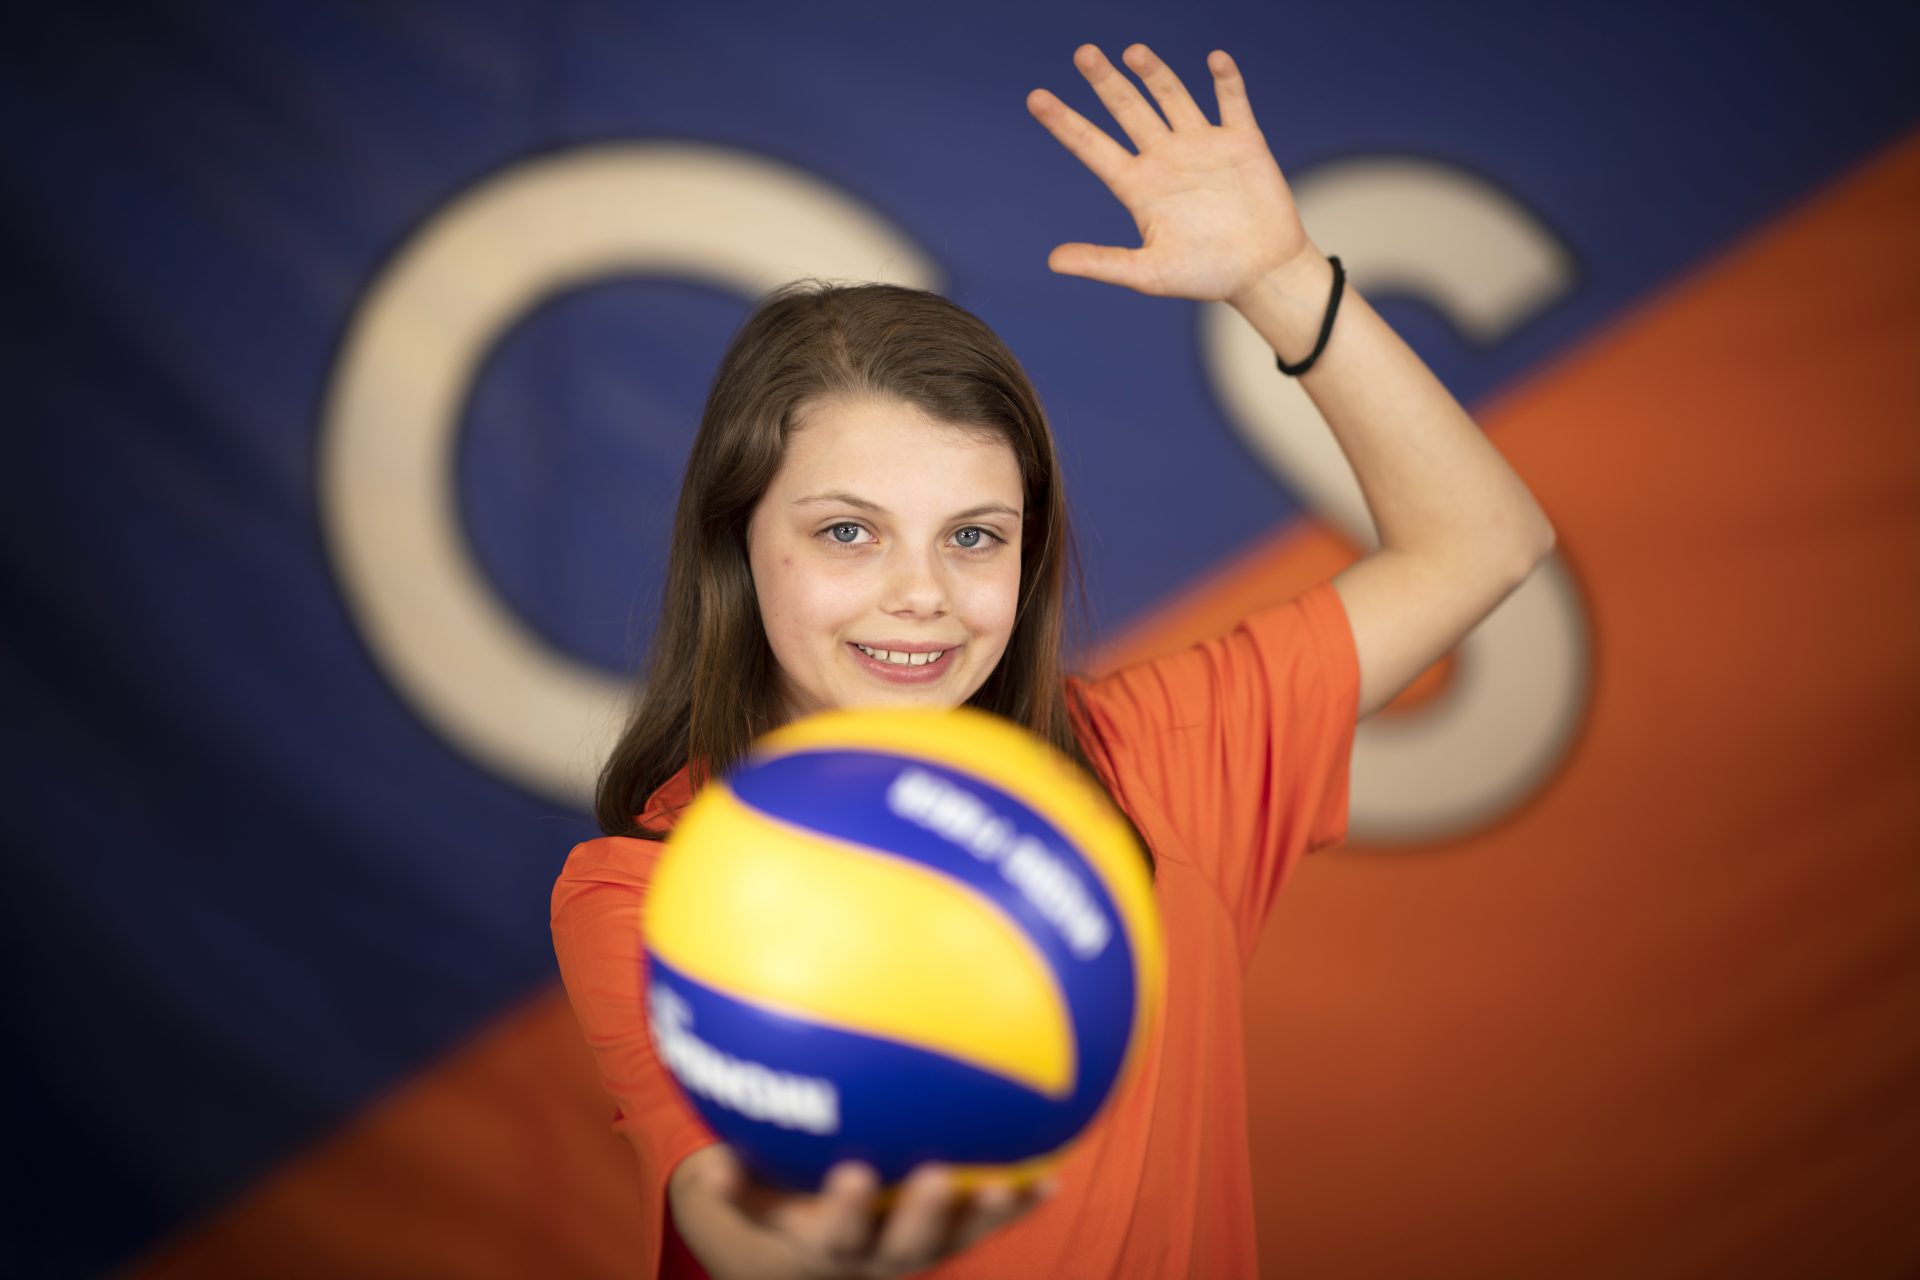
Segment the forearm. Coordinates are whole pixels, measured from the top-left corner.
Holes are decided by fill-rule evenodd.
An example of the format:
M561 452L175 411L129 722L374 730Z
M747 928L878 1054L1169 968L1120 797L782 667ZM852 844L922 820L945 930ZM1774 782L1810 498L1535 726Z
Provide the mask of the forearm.
M1349 277L1329 340L1315 364L1300 379L1354 470L1383 547L1412 552L1531 564L1553 546L1553 527L1527 487L1439 380L1355 290ZM1273 274L1230 302L1289 365L1303 359L1313 350L1332 289L1333 268L1321 253L1311 251L1287 271Z

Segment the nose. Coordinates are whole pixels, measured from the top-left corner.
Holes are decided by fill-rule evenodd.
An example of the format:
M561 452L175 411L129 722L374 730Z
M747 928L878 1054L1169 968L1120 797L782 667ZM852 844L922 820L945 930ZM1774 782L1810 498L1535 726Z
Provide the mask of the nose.
M886 585L885 611L899 616L933 618L944 616L949 607L949 596L942 565L936 552L928 551L918 552L902 549L893 556Z

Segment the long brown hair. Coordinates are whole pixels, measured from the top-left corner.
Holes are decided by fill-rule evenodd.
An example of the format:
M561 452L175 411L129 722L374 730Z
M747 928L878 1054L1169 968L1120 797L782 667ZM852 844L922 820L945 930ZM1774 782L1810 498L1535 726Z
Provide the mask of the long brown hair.
M662 840L668 832L639 826L638 815L653 792L687 764L695 789L742 758L753 740L781 723L777 681L749 567L747 527L755 508L777 472L799 413L818 400L876 396L905 401L935 420L1004 439L1020 467L1025 501L1018 611L1008 645L995 669L967 703L1022 725L1097 777L1070 724L1061 654L1066 640L1065 586L1079 580L1050 428L1036 392L1016 358L983 321L936 293L886 284L838 285L802 279L766 294L734 336L716 373L681 485L659 623L631 716L599 779L595 815L604 833ZM1150 873L1154 856L1142 838Z

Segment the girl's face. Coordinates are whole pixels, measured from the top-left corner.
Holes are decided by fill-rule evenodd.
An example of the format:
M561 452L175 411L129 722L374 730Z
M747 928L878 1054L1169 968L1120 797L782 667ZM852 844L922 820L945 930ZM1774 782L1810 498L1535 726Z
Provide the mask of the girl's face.
M778 473L754 510L748 529L749 558L761 616L777 666L789 718L824 710L886 705L959 706L986 681L1009 643L1019 591L1023 483L1014 453L998 436L944 425L901 401L869 398L817 401L799 414Z

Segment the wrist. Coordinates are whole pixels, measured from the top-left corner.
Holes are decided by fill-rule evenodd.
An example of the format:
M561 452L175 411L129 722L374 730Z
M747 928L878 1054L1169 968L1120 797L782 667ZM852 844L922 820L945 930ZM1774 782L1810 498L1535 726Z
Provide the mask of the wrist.
M1335 317L1334 295L1339 275L1332 260L1309 243L1307 249L1262 277L1254 286L1231 299L1231 304L1274 350L1282 373L1299 376L1315 365Z
M1316 323L1324 310L1333 280L1333 268L1327 256L1310 242L1301 252L1257 278L1253 283L1225 301L1244 315L1255 309L1265 311L1295 311L1312 314Z

